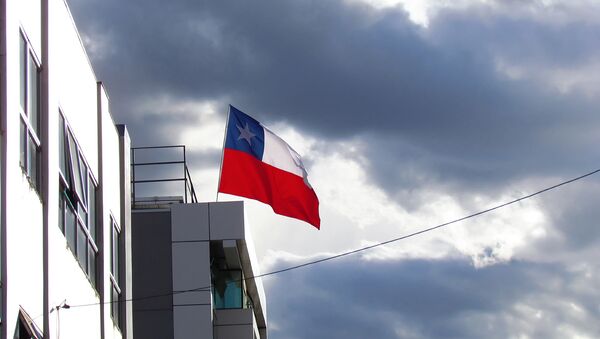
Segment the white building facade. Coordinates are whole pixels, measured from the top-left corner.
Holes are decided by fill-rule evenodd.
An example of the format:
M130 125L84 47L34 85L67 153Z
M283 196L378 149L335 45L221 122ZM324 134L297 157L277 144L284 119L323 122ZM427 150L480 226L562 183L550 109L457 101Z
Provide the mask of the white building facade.
M131 260L129 178L129 137L125 126L115 126L109 110L108 97L102 84L97 81L65 0L0 0L0 193L1 338L132 338L131 281Z

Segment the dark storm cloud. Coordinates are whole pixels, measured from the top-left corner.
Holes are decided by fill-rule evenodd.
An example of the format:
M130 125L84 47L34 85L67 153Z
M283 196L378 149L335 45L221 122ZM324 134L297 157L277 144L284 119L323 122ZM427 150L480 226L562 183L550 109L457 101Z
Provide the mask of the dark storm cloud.
M534 247L538 247L543 251L550 251L553 249L564 248L568 253L573 253L590 248L597 248L600 240L600 227L598 227L598 220L600 220L600 209L597 208L597 195L600 188L600 178L590 178L585 182L579 183L577 189L566 190L560 194L552 194L544 196L541 200L547 216L556 233L547 238L543 239Z
M326 1L68 0L77 23L85 38L98 77L106 83L115 119L128 124L135 145L178 143L175 131L198 122L195 112L182 113L179 109L145 112L151 99L166 97L173 101L208 100L221 103L225 115L227 100L269 125L280 120L321 139L325 155L332 140L358 139L364 142L368 176L406 208L419 207L423 202L413 190L423 186L465 195L475 191L496 196L505 184L536 177L570 177L597 167L598 98L576 91L563 93L537 78L511 79L497 70L497 60L538 72L575 69L600 58L597 36L600 27L574 22L562 24L482 6L458 10L440 9L426 30L410 22L406 13L399 8L380 10L339 0ZM314 338L504 338L523 334L538 338L569 337L558 333L559 324L572 327L591 337L600 337L598 292L580 286L598 286L597 278L586 278L562 265L518 262L476 269L462 261L424 261L362 262L343 260L283 274L266 282L273 337L287 339ZM534 245L553 253L559 249L574 250L594 246L600 236L594 204L597 183L586 188L554 195L541 201L554 234ZM217 165L220 153L196 150L189 144L189 162L195 167ZM572 301L584 309L581 318L569 306ZM510 6L536 6L533 2L512 1Z
M600 328L596 323L586 324L586 320L598 318L600 312L591 300L597 300L599 294L592 289L578 290L577 283L592 283L577 273L569 272L559 265L553 265L519 262L476 269L462 260L443 260L439 261L411 260L380 262L359 262L349 259L282 274L267 281L269 300L273 301L269 306L270 321L282 330L272 330L272 336L285 339L319 338L504 338L525 335L531 337L558 338L562 336L558 329L562 326L573 326L583 334L594 336L600 334ZM564 309L569 302L577 303L586 315L580 318L573 309Z
M140 102L161 94L167 94L176 100L226 99L267 122L286 120L295 126L327 139L363 136L371 137L368 153L373 180L392 193L407 182L415 184L417 177L403 174L395 161L412 162L400 156L410 151L418 152L414 167L419 169L418 176L434 182L449 181L485 183L489 185L532 174L555 174L593 165L578 155L593 152L592 146L575 138L563 138L562 130L566 128L586 133L600 124L600 118L595 112L598 102L577 93L561 94L532 80L511 80L496 71L495 55L523 65L539 63L545 67L574 67L600 55L594 39L598 27L587 25L552 25L526 18L513 18L485 9L439 12L427 30L413 24L402 9L379 11L366 6L337 1L272 1L258 2L236 1L98 1L71 0L74 15L85 35L105 37L106 57L92 57L99 76L107 83L116 116L131 125L134 139L169 142L169 135L147 136L161 131L161 121L152 121L139 114L134 121L131 114ZM174 112L164 112L163 120L174 118ZM565 159L560 164L554 162L557 157Z
M583 21L578 17L573 17L568 20L562 20L556 16L562 12L560 8L546 8L538 3L532 1L526 4L514 4L504 11L498 11L487 5L473 6L468 10L448 9L440 12L431 22L430 30L434 32L432 38L441 46L455 50L461 50L473 48L478 43L480 52L482 57L503 56L524 64L539 65L546 67L570 67L597 59L599 51L597 45L590 40L598 29L598 24ZM506 1L499 1L500 6L506 5Z

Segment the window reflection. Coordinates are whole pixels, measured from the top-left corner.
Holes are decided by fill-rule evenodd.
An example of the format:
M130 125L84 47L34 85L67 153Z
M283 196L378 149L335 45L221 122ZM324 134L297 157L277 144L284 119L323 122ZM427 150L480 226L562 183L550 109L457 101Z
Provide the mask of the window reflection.
M214 280L213 295L215 307L216 309L220 309L243 308L243 290L242 286L243 282L242 278L242 274L240 270L216 270L213 272L214 276Z

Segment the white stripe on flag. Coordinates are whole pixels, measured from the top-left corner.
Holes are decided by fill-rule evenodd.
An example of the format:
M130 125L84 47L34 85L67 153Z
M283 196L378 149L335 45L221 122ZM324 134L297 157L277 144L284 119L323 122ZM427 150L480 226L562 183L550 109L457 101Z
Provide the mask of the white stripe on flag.
M286 142L266 128L263 127L264 131L264 149L262 161L273 166L301 177L305 177L305 171L299 156Z

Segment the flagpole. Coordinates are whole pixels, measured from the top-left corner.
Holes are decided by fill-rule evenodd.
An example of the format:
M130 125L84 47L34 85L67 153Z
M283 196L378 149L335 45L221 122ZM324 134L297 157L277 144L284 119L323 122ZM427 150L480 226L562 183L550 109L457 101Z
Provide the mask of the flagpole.
M216 196L216 197L215 201L218 202L218 197L222 171L224 155L224 152L226 140L228 129L229 120L231 108L231 104L230 104L228 109L228 113L227 113L225 130L223 140L222 152L221 157L219 172L219 177L217 185Z

